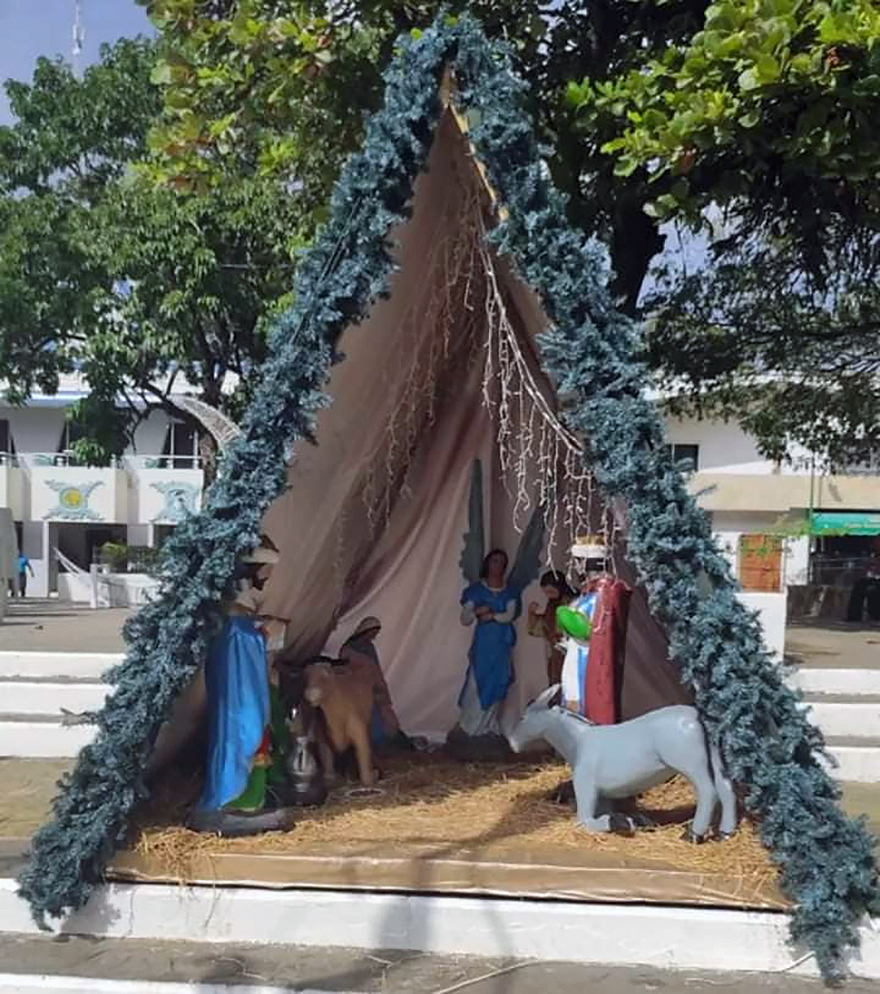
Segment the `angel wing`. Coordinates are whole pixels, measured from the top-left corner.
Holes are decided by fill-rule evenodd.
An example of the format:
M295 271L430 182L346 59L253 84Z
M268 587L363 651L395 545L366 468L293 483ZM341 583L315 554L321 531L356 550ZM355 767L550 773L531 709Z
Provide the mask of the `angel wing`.
M241 429L232 420L209 405L189 395L181 395L173 397L173 402L176 406L185 411L198 420L217 442L218 448L222 451L235 439L242 435Z
M508 585L521 593L539 574L542 563L542 556L545 539L545 518L543 505L537 504L520 541L513 566L508 577Z
M476 459L472 465L468 512L468 530L464 536L464 544L460 560L460 567L467 583L472 584L479 581L484 557L483 487L482 482L482 469L480 460Z

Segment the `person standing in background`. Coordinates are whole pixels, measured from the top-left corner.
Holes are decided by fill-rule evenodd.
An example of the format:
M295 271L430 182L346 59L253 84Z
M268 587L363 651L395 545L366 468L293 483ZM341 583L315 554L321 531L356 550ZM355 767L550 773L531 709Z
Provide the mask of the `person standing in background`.
M27 576L28 570L33 578L35 575L29 559L24 553L20 553L17 560L18 580L18 586L19 596L23 598L26 596Z

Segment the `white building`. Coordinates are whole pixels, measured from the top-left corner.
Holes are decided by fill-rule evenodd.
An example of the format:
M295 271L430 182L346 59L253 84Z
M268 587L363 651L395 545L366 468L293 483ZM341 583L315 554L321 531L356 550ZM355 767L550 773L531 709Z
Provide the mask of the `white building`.
M827 474L807 451L792 453L792 461L778 464L761 457L754 439L733 422L666 419L666 436L677 458L690 460L695 470L688 486L711 516L713 530L719 538L745 591L778 591L810 583L845 586L870 558L880 552L880 475L876 471Z
M57 395L32 397L23 408L12 407L0 400L0 506L10 507L17 529L20 546L31 562L35 575L28 580L28 595L45 596L56 590L65 595L64 576L59 585L57 550L80 567L87 569L107 541L150 548L186 514L199 508L203 484L196 434L191 428L161 412L153 412L136 430L133 446L112 467L100 468L78 465L71 453L72 438L66 412L83 394L82 383L72 376L64 381Z
M195 430L156 411L137 428L133 445L115 465L104 469L78 465L72 455L68 409L83 396L83 382L70 376L55 396L36 395L21 409L0 403L0 507L10 507L21 547L31 561L35 574L28 587L29 594L42 597L55 590L65 597L67 581L59 576L57 551L86 570L107 541L154 548L185 513L200 508L203 482ZM825 475L817 469L808 452L795 453L793 461L777 465L761 456L754 440L733 422L666 418L666 436L675 456L695 467L688 486L711 517L712 526L728 556L748 603L763 610L768 628L784 625L786 590L812 583L845 586L865 558L880 552L880 474ZM811 519L813 535L824 528L834 537L809 537Z

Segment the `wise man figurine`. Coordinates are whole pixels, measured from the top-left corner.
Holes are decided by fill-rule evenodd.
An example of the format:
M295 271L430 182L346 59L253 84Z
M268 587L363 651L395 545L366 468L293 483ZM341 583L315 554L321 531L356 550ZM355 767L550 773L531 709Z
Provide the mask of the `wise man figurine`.
M591 535L577 539L571 551L578 577L579 595L566 607L561 607L557 616L560 626L566 633L566 651L562 673L562 693L565 706L596 724L612 724L621 720L621 697L628 616L632 589L609 571L609 551L601 540Z
M205 668L208 715L208 744L203 792L188 822L190 828L228 835L246 835L287 828L291 819L285 810L272 810L275 797L272 786L284 781L283 761L287 736L274 670L270 668L271 657L283 644L286 620L264 613L262 589L280 555L268 536L261 536L260 544L239 560L237 581L231 598L223 605L225 623L209 652Z

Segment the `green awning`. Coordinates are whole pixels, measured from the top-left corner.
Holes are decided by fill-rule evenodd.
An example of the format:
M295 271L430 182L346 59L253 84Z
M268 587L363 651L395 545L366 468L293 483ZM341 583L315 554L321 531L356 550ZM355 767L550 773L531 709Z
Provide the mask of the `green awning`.
M880 512L844 511L835 512L813 512L812 519L812 535L880 535Z

